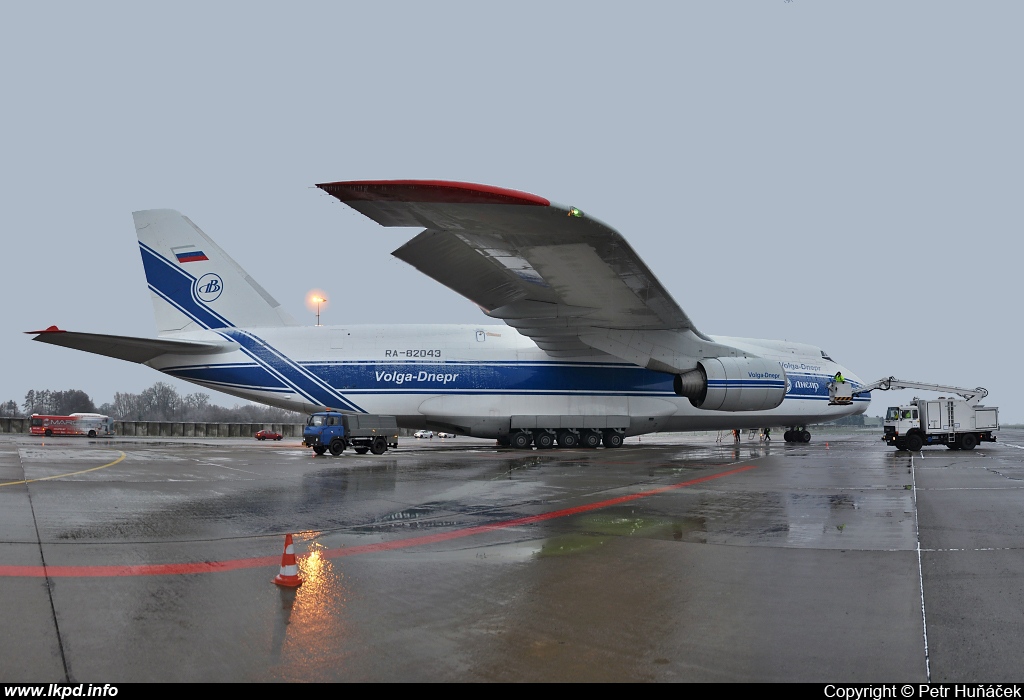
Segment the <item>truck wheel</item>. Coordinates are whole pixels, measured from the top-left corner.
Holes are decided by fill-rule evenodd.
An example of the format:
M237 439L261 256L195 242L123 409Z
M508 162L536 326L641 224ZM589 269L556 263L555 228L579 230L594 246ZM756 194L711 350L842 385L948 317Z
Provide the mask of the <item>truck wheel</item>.
M380 455L385 453L387 449L386 441L382 438L376 438L373 442L371 448L371 452L376 455Z
M320 456L324 455L327 450L326 446L318 445L313 447L313 451L314 451L316 455L320 455Z
M959 450L961 445L957 444L954 440L954 442L950 442L946 443L947 448L951 449L952 450Z
M623 438L621 434L615 431L606 431L603 436L603 443L606 448L617 448L621 446L623 442Z
M527 431L518 431L510 437L510 445L516 449L525 449L529 448L533 437Z
M921 450L923 446L923 440L919 434L911 434L906 437L906 448L910 451L916 452Z
M330 450L332 455L337 456L341 455L345 449L345 445L344 441L339 438L333 439L330 444Z
M973 434L963 434L960 439L960 445L961 449L966 450L970 450L974 449L978 445L978 441L977 437Z
M594 430L589 430L583 433L581 441L582 446L586 448L597 448L601 441L601 437L600 433Z
M534 444L539 449L548 449L552 447L553 443L553 438L550 432L541 430L536 432L534 436Z
M897 450L904 451L907 449L906 438L905 436L895 437L894 444Z
M558 432L557 441L559 446L565 448L572 448L578 446L578 437L576 433L568 430L564 430Z
M366 454L369 450L369 448L365 447L357 447L355 448L354 448L356 453L360 455L362 455Z

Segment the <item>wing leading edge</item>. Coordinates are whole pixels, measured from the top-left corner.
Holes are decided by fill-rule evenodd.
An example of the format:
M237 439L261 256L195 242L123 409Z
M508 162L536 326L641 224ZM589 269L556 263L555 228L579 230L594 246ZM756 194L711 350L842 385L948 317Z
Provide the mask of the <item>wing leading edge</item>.
M503 320L553 356L569 356L597 350L661 371L685 371L695 367L694 357L741 354L734 349L716 345L701 333L623 237L610 226L577 210L531 194L482 185L454 182L405 180L324 183L318 187L383 226L418 226L426 229L392 254L480 306L488 316Z

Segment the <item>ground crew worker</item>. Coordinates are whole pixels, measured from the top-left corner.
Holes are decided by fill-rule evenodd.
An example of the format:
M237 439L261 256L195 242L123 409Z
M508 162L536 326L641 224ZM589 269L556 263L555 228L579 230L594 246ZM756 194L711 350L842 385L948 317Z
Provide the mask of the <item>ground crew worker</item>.
M770 442L771 438L770 437L770 427L765 427L763 430L764 437L764 441L766 442Z
M835 383L845 383L845 380L840 370L835 374L834 379Z

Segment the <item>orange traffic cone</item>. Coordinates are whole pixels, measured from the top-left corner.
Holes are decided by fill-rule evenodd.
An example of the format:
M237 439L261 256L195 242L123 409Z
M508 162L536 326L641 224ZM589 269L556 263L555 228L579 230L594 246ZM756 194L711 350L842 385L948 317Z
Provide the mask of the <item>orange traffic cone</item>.
M285 543L280 572L273 580L272 582L280 586L295 588L301 586L303 581L298 575L297 565L294 553L293 543L291 534L286 534Z

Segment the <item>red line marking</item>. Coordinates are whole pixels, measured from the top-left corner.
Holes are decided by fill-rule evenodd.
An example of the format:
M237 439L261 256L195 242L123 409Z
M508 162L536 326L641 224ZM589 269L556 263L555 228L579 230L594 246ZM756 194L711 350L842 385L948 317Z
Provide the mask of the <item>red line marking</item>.
M371 544L322 550L318 553L323 557L335 558L428 545L531 524L611 507L741 473L756 468L756 463L726 471L640 492L555 511L482 525ZM242 559L171 564L90 566L0 566L0 577L104 577L203 574L243 569L279 566L281 558L277 556Z

